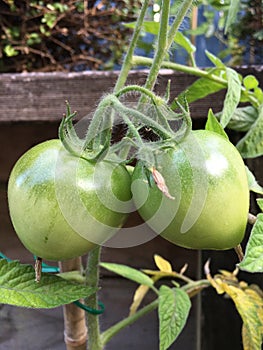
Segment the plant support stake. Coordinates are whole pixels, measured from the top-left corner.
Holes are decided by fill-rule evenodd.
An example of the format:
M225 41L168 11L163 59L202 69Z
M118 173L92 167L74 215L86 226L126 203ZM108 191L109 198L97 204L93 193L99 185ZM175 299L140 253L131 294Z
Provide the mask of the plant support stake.
M64 338L67 350L86 350L87 338L86 316L85 311L80 308L73 303L63 306L64 322ZM77 270L81 271L81 256L76 258L61 262L59 262L60 270L62 272L76 271Z

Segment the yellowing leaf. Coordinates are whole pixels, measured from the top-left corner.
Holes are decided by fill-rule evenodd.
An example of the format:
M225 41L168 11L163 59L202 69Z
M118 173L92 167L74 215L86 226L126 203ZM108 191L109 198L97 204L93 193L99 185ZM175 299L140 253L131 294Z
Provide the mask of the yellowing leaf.
M172 272L172 267L170 263L166 260L160 256L156 254L154 256L155 263L157 267L158 267L160 271L169 273Z
M128 315L132 315L135 314L143 299L149 290L149 287L145 285L140 285L136 290L134 295L133 302L130 307L130 314Z
M232 285L229 285L221 280L220 284L222 289L231 297L243 321L243 327L242 334L244 337L244 350L256 350L261 349L263 330L263 300L257 292L252 289L248 288L244 290Z

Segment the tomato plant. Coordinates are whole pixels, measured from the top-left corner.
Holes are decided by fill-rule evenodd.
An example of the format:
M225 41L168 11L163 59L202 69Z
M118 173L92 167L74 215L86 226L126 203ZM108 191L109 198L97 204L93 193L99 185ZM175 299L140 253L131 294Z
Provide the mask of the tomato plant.
M111 196L113 201L115 196L121 202L130 200L130 176L123 166L114 167L110 162L102 161L97 165L84 159L72 155L65 149L60 140L56 139L44 142L27 151L16 163L10 176L8 188L8 196L10 215L15 229L20 239L27 249L37 256L49 260L63 260L82 255L108 239L125 221L127 214L118 211L116 205L114 210L109 208L104 204L111 198L105 198Z
M135 202L142 217L154 230L173 243L184 247L196 249L228 249L237 246L243 239L247 222L249 206L249 190L247 176L242 158L234 146L222 136L207 130L194 131L180 143L161 151L157 151L155 157L155 167L162 174L172 199L164 195L153 181L147 181L147 170L141 162L135 167L133 175L133 194Z
M29 307L52 307L62 305L69 311L65 313L65 339L70 348L77 343L82 350L86 348L86 327L83 321L78 330L75 321L78 317L67 304L74 300L83 298L83 287L79 294L70 295L77 287L70 285L66 292L59 286L65 287L65 282L56 284L61 278L77 281L90 289L83 307L87 312L89 350L102 350L115 334L141 317L157 308L159 319L159 350L167 350L176 339L185 325L191 305L191 298L205 288L212 287L220 294L227 294L233 301L243 321L242 333L244 349L262 347L263 312L262 289L238 280L237 276L239 269L251 272L262 272L263 214L254 215L249 212L249 190L263 194L263 190L251 172L245 166L241 156L253 158L263 154L262 132L263 122L263 93L256 79L250 76L244 79L233 69L226 66L211 53L206 53L214 66L211 70L202 70L195 66L193 46L181 35L176 38L191 54L192 68L165 61L179 27L192 4L192 0L183 0L178 8L177 15L170 21L170 1L163 0L156 48L154 58L145 60L133 55L150 1L145 0L134 28L134 33L114 90L102 98L94 112L84 137L80 140L72 120L75 114L71 114L69 108L59 127L59 140L51 140L38 145L26 152L17 162L10 176L8 189L9 209L14 227L25 246L36 255L48 259L61 260L76 257L73 261L60 262L62 273L58 276L43 275L43 279L37 284L32 281L32 268L12 262L0 261L0 284L4 284L0 296L0 302ZM134 202L145 222L159 234L178 245L194 249L214 249L221 250L235 248L239 261L235 266L234 272L223 270L212 278L208 262L204 266L205 278L196 280L185 275L186 265L178 272L173 269L172 264L159 256L154 257L158 270L136 270L128 266L111 263L100 263L101 246L122 226L127 215L131 210L131 189L134 196ZM100 312L97 292L99 285L99 265L139 284L135 292L129 315L101 333L97 316ZM189 103L223 89L227 89L222 112L215 116L209 109L206 130L193 131ZM159 71L162 66L187 72L199 77L187 90L174 97L170 96L170 81L162 97L153 92ZM152 65L144 85L125 85L129 71L138 62ZM236 130L247 131L236 147L229 142L225 129L229 124ZM240 244L243 239L247 221L253 226L244 255ZM116 123L120 123L124 126L122 134L115 141L112 132ZM139 307L150 289L156 298L145 306ZM88 252L87 269L83 272L80 255ZM236 6L229 6L230 20L235 17ZM252 108L238 108L240 102L250 103ZM159 282L163 278L172 280L169 285ZM122 244L125 231L124 227L119 237ZM263 211L263 201L258 200L259 208ZM125 98L132 93L132 103ZM131 181L131 165L135 165ZM38 283L41 274L35 274ZM64 298L57 299L60 292ZM41 264L38 258L37 267Z

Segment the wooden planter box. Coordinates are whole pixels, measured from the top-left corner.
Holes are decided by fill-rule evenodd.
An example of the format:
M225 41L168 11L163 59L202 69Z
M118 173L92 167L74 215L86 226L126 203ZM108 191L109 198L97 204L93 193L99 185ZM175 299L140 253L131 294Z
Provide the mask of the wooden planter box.
M86 72L84 73L52 73L4 74L0 76L0 103L1 107L0 122L0 162L1 166L0 179L0 216L1 228L0 232L1 250L8 257L28 263L33 263L33 257L20 243L13 230L8 214L6 192L7 182L10 171L16 161L27 149L44 140L57 137L57 129L62 116L65 111L65 100L69 100L72 110L77 110L80 119L93 111L102 94L112 89L119 72ZM240 320L230 300L217 296L213 290L205 290L201 296L195 297L189 320L183 332L176 342L175 348L182 350L201 350L241 349L241 325ZM43 350L50 349L55 350L64 349L62 308L47 311L22 309L0 304L0 321L2 325L0 332L0 350L29 350L34 349ZM154 268L153 255L157 253L171 261L175 269L179 270L187 262L189 266L188 273L192 278L200 278L203 273L203 264L210 256L212 272L216 273L218 268L233 270L236 259L235 251L215 252L207 252L193 251L179 248L158 237L151 241L140 246L125 249L103 248L103 261L121 263L140 268ZM102 317L102 324L104 328L127 315L136 284L104 272L101 282L102 288L100 299L105 304L106 310ZM158 350L158 322L157 315L153 313L122 332L106 348L112 350L117 348L129 350L140 349ZM194 128L203 127L208 109L212 106L214 113L222 109L224 92L220 92L191 105ZM160 93L164 93L168 79L171 79L171 96L175 96L193 82L196 78L185 74L164 70L160 75L156 89ZM259 181L263 184L262 160L250 161L249 166L255 173ZM240 68L242 75L255 74L262 85L263 77L261 68ZM146 71L135 71L130 74L130 83L143 83L146 76ZM251 276L242 273L246 279ZM135 220L134 216L129 220Z

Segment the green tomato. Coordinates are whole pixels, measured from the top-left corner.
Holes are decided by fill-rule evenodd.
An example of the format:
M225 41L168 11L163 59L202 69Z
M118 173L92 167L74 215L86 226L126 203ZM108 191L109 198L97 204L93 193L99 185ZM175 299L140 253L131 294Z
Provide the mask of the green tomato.
M37 256L49 260L64 260L85 254L97 245L102 244L115 234L124 223L126 219L131 195L130 190L131 177L125 167L106 161L102 161L95 164L84 159L73 156L64 148L60 140L49 140L30 149L16 163L10 175L8 186L8 200L11 219L17 235L27 249Z
M178 246L195 249L213 249L217 250L233 248L241 242L245 232L249 207L249 191L247 177L243 160L234 146L226 139L212 131L198 130L190 133L190 135L179 144L155 153L156 169L161 175L159 187L168 187L168 197L163 194L153 181L153 177L148 175L141 161L136 165L132 179L132 191L135 204L141 216L154 231Z

